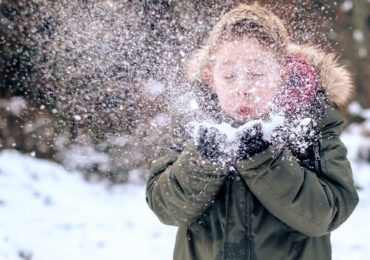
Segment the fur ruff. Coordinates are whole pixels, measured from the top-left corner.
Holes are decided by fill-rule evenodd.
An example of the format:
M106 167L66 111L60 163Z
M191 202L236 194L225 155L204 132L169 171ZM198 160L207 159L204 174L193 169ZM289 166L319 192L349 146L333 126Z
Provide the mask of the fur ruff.
M353 81L349 71L343 66L339 64L338 59L334 54L328 54L323 52L312 46L306 45L288 44L288 55L297 55L302 57L309 61L314 66L317 71L321 85L323 91L331 104L341 108L345 107L352 99L355 91Z

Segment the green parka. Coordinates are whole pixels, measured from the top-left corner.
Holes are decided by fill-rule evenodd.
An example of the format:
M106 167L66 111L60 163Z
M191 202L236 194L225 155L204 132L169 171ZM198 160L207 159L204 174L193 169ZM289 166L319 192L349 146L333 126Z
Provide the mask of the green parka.
M222 260L226 259L281 260L326 260L331 258L330 232L342 224L350 215L358 203L358 196L354 185L350 163L346 158L347 150L341 141L339 136L342 130L343 121L338 111L327 104L320 127L322 134L320 145L321 173L320 175L309 169L302 167L289 150L275 150L271 148L255 155L250 159L241 160L232 168L220 168L206 159L199 153L191 140L184 145L176 145L176 141L169 135L164 137L158 151L157 159L152 162L146 192L146 198L150 207L164 224L178 226L174 256L174 260ZM302 160L306 159L303 154Z

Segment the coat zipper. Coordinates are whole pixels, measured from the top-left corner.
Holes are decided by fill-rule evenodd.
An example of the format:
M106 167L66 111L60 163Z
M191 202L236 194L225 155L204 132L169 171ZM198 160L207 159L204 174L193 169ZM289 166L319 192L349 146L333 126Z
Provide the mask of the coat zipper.
M316 172L318 175L322 175L321 165L320 150L320 141L318 138L313 144L313 148L315 160L315 168Z
M226 192L226 218L225 233L223 245L223 255L222 259L225 259L225 256L227 256L227 250L226 243L228 231L229 215L229 201L230 197L229 194L230 190L230 186L231 182L230 183L231 175L228 175L226 181L227 181Z
M252 198L251 193L249 189L247 189L247 227L247 233L249 246L248 259L249 260L253 259L252 258L252 229L251 231L252 225L252 221L251 217L252 213L251 214L252 202Z

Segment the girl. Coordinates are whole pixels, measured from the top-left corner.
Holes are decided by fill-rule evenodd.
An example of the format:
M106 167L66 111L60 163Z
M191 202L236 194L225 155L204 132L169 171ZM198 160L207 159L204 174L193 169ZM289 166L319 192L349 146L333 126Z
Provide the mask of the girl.
M164 224L179 226L173 258L182 260L241 259L260 259L304 260L331 259L330 232L340 226L351 214L358 202L358 196L354 186L350 164L346 157L347 151L339 137L344 123L336 109L348 103L353 89L348 72L337 64L333 56L321 52L312 47L295 45L290 42L287 32L280 19L263 7L243 4L225 14L212 30L205 45L197 52L189 63L189 74L191 78L201 82L199 91L202 95L203 107L217 122L226 121L237 127L249 124L238 137L238 147L233 154L224 150L227 145L225 136L216 128L200 127L194 141L165 136L158 150L157 159L152 162L146 196L149 206ZM284 125L276 128L270 138L265 138L264 123L276 112L284 114Z

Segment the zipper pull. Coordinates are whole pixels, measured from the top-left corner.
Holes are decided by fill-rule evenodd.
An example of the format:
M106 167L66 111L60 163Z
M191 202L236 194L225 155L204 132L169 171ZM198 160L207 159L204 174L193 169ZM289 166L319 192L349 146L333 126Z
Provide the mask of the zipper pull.
M319 140L315 140L314 144L313 145L315 160L321 161L319 160L321 160L319 150Z
M319 147L319 139L318 139L314 142L313 146L315 161L314 163L316 172L318 175L322 175L321 165L321 161Z

